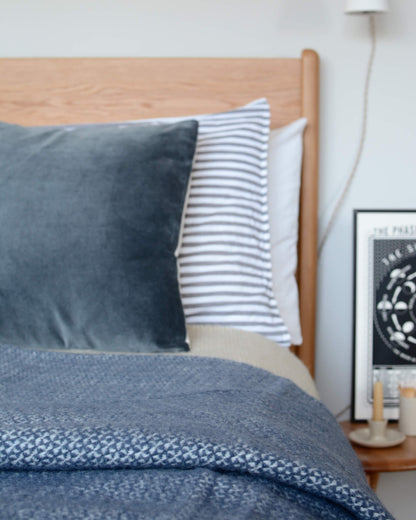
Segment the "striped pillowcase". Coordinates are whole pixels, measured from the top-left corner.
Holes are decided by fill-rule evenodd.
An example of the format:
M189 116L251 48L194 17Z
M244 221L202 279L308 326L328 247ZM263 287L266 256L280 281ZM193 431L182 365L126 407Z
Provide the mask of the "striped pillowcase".
M271 260L270 232L267 197L267 164L270 118L270 109L266 99L261 99L241 108L229 112L195 117L199 122L198 140L185 215L181 245L178 258L181 293L187 324L213 324L227 326L259 333L285 346L290 346L290 334L280 315L273 292Z

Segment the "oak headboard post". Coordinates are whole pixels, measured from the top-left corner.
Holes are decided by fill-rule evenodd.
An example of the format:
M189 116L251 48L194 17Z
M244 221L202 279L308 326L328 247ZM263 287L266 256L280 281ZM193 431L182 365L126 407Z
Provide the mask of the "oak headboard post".
M316 309L318 217L318 183L319 131L319 59L317 53L311 50L304 50L301 59L301 114L309 120L304 135L304 144L302 178L300 201L299 236L298 249L298 270L297 274L300 299L300 315L303 339L303 344L297 348L297 355L305 364L314 376L315 350L315 331Z

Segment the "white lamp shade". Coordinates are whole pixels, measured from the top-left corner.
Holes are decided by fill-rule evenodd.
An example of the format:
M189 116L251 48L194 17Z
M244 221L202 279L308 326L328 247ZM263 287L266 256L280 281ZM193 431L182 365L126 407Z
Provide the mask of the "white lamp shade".
M346 0L345 13L357 14L364 13L376 13L388 11L388 0Z

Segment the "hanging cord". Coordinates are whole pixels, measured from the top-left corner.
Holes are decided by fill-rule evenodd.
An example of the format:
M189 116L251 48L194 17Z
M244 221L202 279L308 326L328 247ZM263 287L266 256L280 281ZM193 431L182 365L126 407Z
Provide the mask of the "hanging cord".
M336 412L335 417L337 420L340 419L342 415L348 411L351 407L352 406L348 404L341 410L337 413Z
M376 47L376 43L375 22L374 15L369 15L369 21L372 44L370 56L367 69L367 73L364 91L362 123L360 140L356 157L354 164L333 212L319 244L318 251L318 257L320 256L323 248L334 222L336 217L354 178L361 159L363 149L366 135L367 125L368 100L369 94L369 88L372 69Z

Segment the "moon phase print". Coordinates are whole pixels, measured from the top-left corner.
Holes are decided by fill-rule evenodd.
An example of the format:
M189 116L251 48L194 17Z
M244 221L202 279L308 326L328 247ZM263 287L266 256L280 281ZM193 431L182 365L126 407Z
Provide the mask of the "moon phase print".
M373 336L373 364L378 365L406 364L411 363L416 365L416 259L416 240L401 240L385 238L373 238L374 283Z
M372 409L372 390L374 382L380 379L383 383L384 397L384 416L388 419L398 419L399 384L405 385L411 381L416 381L416 210L355 210L354 215L354 341L352 420L365 420L370 418Z

